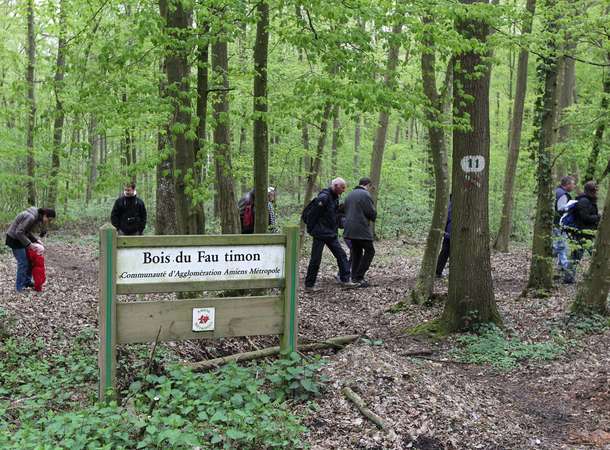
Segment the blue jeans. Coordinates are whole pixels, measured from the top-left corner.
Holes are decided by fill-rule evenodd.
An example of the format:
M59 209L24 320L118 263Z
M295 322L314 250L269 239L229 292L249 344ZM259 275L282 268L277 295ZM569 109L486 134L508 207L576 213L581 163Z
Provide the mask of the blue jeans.
M32 285L32 274L31 267L28 260L25 247L18 249L12 249L13 254L17 262L16 289L19 293L21 291L26 287Z
M568 243L568 236L564 232L557 228L553 228L553 242L552 246L553 256L557 258L557 264L565 271L570 270L570 261L568 257L569 246Z

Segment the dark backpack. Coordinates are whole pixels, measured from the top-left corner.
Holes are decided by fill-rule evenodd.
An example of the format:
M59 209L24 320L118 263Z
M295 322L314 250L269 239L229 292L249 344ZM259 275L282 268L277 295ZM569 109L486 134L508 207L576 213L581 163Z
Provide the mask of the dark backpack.
M315 197L308 203L302 212L301 216L301 220L307 225L308 231L309 231L310 226L314 224L310 224L310 218L312 211L316 208L317 198L318 197Z
M242 229L242 233L252 233L254 229L254 213L252 197L250 195L246 195L240 200L238 204L240 215L241 225Z

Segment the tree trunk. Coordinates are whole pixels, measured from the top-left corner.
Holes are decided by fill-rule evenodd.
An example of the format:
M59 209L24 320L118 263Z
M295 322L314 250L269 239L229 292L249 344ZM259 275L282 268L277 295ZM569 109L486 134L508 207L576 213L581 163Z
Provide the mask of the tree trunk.
M606 195L604 210L598 229L594 247L594 251L588 271L583 280L578 287L576 296L571 308L573 312L580 314L587 315L597 314L604 315L608 315L607 302L610 285L610 194ZM608 192L610 193L610 182Z
M232 171L230 140L229 103L228 92L229 88L228 65L228 50L226 42L217 41L212 46L212 68L215 79L222 80L213 102L213 114L215 126L213 134L214 144L214 154L216 182L221 229L223 234L231 234L240 233L240 223L234 188L234 181Z
M339 119L340 109L338 105L335 105L333 112L333 128L331 144L331 169L332 177L337 176L337 168L338 152L338 148L340 144L340 121Z
M34 17L34 0L28 0L27 7L27 67L26 72L27 94L28 113L26 145L27 149L27 200L29 205L36 205L35 176L34 134L36 114L35 89L35 67L36 47Z
M268 233L269 223L267 208L268 168L268 137L267 114L268 109L267 100L267 68L269 33L269 4L264 0L257 5L258 18L254 51L253 109L254 113L253 134L254 162L255 208L255 233Z
M538 72L540 77L541 91L536 101L535 116L535 137L537 141L537 204L532 247L532 256L528 284L528 288L540 291L548 291L552 288L553 276L552 235L553 219L554 215L553 198L552 156L551 151L556 135L556 127L559 108L558 83L558 61L556 43L553 36L557 32L556 19L550 16L546 27L551 37L547 45L548 54L540 58ZM554 2L549 2L548 6L552 9Z
M176 219L178 234L198 234L196 215L192 207L193 203L189 191L194 187L192 182L195 168L195 158L193 140L189 138L189 129L191 125L189 79L190 69L188 61L189 49L185 33L190 29L192 11L185 6L186 4L180 1L172 2L171 8L167 8L166 0L160 0L160 4L164 3L166 8L160 8L165 11L167 34L170 41L167 46L166 69L168 82L167 93L173 107L173 115L170 128L172 132L170 137L174 151L174 171Z
M317 144L316 154L311 166L311 169L308 174L303 207L307 206L312 198L314 192L314 188L316 184L316 180L318 176L328 131L328 123L333 108L331 103L327 102L325 105L320 126L320 131ZM304 223L301 221L301 235L304 230Z
M389 115L389 110L385 107L379 112L378 124L372 152L371 163L371 175L372 187L371 192L374 204L377 205L378 195L380 187L382 165L388 127ZM395 84L395 74L398 60L400 45L398 39L393 39L389 45L386 72L384 76L384 82L385 88L391 90ZM402 24L398 23L393 25L392 32L393 35L400 35L402 28Z
M360 155L361 133L361 115L357 114L355 119L354 142L353 167L353 177L358 180L360 176Z
M488 214L490 134L489 125L489 96L490 72L484 65L482 54L474 49L457 54L454 69L454 111L458 118L469 117L470 123L469 131L456 127L453 132L452 196L453 207L452 214L451 249L448 299L441 320L444 329L450 332L470 329L477 324L501 321L495 301L491 271ZM471 18L457 18L455 27L464 38L478 41L477 44L485 45L488 34L488 24ZM468 0L461 3L472 4L475 0Z
M158 151L162 158L156 168L156 209L155 234L164 235L178 234L176 221L175 200L175 186L173 176L173 158L167 140L170 132L167 128L166 130L158 132Z
M442 99L437 91L435 50L434 43L430 35L426 33L422 43L426 49L422 54L421 59L422 81L424 93L430 105L425 109L430 143L430 150L434 172L435 188L434 206L432 220L428 233L424 252L415 287L411 292L411 298L414 303L422 304L432 295L433 291L436 264L444 231L447 214L448 199L449 195L447 150L444 131L442 126L444 122ZM432 26L432 18L424 17L424 26L428 27Z
M196 113L198 118L197 127L197 138L193 144L195 163L195 179L196 187L201 191L205 178L207 159L207 151L204 150L207 138L206 134L207 116L208 92L209 77L208 74L209 50L208 36L209 32L209 23L204 23L201 27L201 31L204 35L198 46L197 59L197 98ZM196 226L198 233L205 234L206 228L206 222L203 195L200 191L195 203L195 214Z
M53 143L49 187L49 192L47 204L49 208L55 208L57 200L58 175L60 166L60 159L64 121L65 116L61 97L63 90L63 84L65 68L66 21L65 4L65 0L60 0L59 7L59 32L56 63L56 69L54 79L55 109L55 113L53 129Z
M85 202L88 206L92 198L92 194L97 178L97 171L99 148L99 141L97 133L97 121L95 116L91 116L88 129L89 162L89 176L87 181Z
M528 49L521 49L519 53L517 68L517 76L512 119L511 120L511 129L509 141L509 150L505 169L502 212L499 230L494 245L495 250L503 252L508 252L509 243L512 226L512 221L514 202L514 191L516 171L519 156L525 99L527 88ZM524 21L522 33L527 36L531 31L533 18L535 10L535 0L527 0L526 8L528 15Z
M591 152L588 159L584 182L590 181L595 179L595 175L597 163L603 140L605 129L605 120L601 118L596 128L593 140ZM610 74L606 74L603 83L603 96L601 101L600 108L603 114L607 114L610 94ZM607 58L608 63L610 61L610 52Z

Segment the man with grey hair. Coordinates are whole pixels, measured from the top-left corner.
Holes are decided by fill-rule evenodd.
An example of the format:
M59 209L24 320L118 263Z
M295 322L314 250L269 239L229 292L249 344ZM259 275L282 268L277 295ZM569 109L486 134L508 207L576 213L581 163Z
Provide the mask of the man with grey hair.
M357 283L350 282L350 269L347 256L338 239L338 223L337 210L339 206L339 198L346 189L346 181L341 178L335 178L328 188L323 189L305 211L303 218L307 225L307 231L313 238L311 255L305 280L305 290L312 293L316 290L315 285L322 257L324 246L328 247L336 259L339 267L339 276L341 285L345 287L356 287Z
M561 180L560 185L555 190L555 203L554 207L555 211L554 219L552 251L554 256L557 260L557 264L565 280L570 278L570 262L568 256L568 237L565 231L560 225L560 220L563 214L567 212L568 203L572 198L571 193L576 186L574 177L568 176L564 176Z

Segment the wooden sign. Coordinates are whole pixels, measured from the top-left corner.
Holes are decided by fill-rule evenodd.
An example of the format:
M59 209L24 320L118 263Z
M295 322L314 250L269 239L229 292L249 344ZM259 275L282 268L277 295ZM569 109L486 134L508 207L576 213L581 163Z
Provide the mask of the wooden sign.
M287 227L284 234L156 236L118 236L116 231L110 224L100 228L99 315L100 342L99 359L100 382L99 398L104 399L108 391L115 387L116 361L116 345L121 344L192 339L263 335L280 335L280 346L285 353L297 350L298 226ZM280 288L279 295L211 298L199 298L184 300L134 301L118 302L116 296L122 294L251 289L257 288Z

